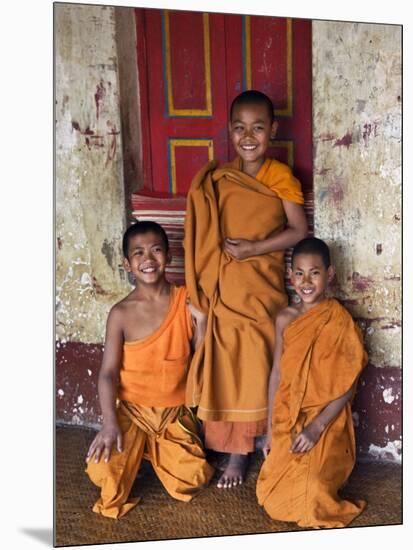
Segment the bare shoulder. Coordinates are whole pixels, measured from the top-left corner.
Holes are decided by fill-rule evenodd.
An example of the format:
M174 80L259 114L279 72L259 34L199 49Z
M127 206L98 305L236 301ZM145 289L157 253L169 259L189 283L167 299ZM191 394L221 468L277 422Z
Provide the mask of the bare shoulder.
M127 313L133 305L136 305L136 298L135 300L133 291L130 293L120 301L113 305L109 312L108 318L108 322L115 323L121 323Z
M294 320L298 317L299 313L298 313L297 309L292 306L287 306L278 313L276 320L276 329L282 333L286 327Z

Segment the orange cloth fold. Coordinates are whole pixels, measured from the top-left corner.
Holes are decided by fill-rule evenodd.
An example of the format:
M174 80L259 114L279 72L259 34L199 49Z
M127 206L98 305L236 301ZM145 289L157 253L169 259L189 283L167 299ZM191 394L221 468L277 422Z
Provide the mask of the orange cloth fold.
M284 332L283 353L280 364L281 380L274 402L271 450L261 469L257 483L257 493L258 501L273 519L296 522L303 527L342 527L349 524L364 509L365 503L361 501L350 502L339 497L338 492L350 475L355 463L355 440L350 399L338 415L327 427L314 447L307 453L289 453L293 437L314 419L332 401L346 393L356 382L367 360L360 331L347 311L335 299L326 299L288 325Z
M153 334L139 341L124 343L123 363L121 369L117 418L123 437L123 452L113 449L108 464L101 459L97 464L91 459L86 469L91 481L101 488L101 495L93 508L94 512L116 519L124 515L137 504L139 498L128 498L143 458L150 460L155 472L169 494L178 500L189 501L208 483L213 474L213 468L206 462L202 444L197 434L197 422L191 411L184 406L185 386L190 354L190 340L192 336L191 318L186 304L187 294L185 287L171 287L170 307L162 324Z
M215 471L206 461L204 452L197 436L197 425L191 412L184 407L163 408L155 407L145 407L121 401L117 410L118 422L123 434L124 440L122 453L113 448L108 464L101 459L97 464L92 460L88 463L86 471L93 483L101 488L101 495L93 507L93 511L109 518L117 519L123 516L139 502L139 498L130 498L129 496L143 458L149 459L155 472L169 494L177 500L189 501L207 485Z
M284 287L284 251L279 251L238 261L222 251L223 239L227 237L260 240L267 238L270 234L284 229L286 219L281 199L288 195L288 200L302 203L302 195L299 186L288 167L276 161L266 159L255 179L240 171L240 158L218 169L213 161L195 176L188 194L184 244L186 282L189 295L194 306L209 314L204 345L193 358L188 374L186 398L187 405L198 406L198 417L207 421L256 422L267 417L267 385L274 345L274 319L279 310L288 303Z
M123 350L123 362L120 374L119 399L148 406L169 407L183 404L185 400L185 390L186 378L191 355L190 342L192 335L192 327L191 318L186 304L187 294L185 287L177 287L171 286L171 303L166 316L160 327L151 335L135 342L125 342Z
M265 419L260 421L252 422L203 421L205 447L217 451L226 453L247 454L255 450L255 438L266 433L267 425L267 420Z
M293 176L290 167L274 159L266 159L255 178L276 194L280 199L284 199L299 204L304 204L304 198L301 189L301 183ZM237 158L233 164L238 170L241 170L241 159Z

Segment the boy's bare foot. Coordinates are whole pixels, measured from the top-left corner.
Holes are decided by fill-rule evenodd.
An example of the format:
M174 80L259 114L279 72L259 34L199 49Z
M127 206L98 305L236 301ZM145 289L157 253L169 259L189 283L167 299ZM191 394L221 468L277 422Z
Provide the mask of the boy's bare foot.
M236 454L230 454L229 460L227 465L223 473L219 479L217 485L218 488L230 488L234 487L243 483L247 466L248 460L248 455Z

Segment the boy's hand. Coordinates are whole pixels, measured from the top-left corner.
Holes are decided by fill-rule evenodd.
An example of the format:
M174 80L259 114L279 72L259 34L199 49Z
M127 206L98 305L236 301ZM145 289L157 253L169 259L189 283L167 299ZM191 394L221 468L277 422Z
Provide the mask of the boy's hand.
M103 451L103 457L105 462L109 461L111 451L114 443L116 443L117 451L122 452L123 448L123 438L121 430L117 424L111 424L107 426L104 425L99 433L95 437L90 446L86 456L86 462L89 462L92 458L94 454L95 458L95 462L98 463Z
M206 322L207 319L207 315L194 307L189 298L187 298L186 302L189 310L192 317L196 320L197 324L201 324Z
M255 241L251 241L244 239L235 239L225 238L224 243L224 249L230 256L236 260L242 260L250 257L256 255L255 245Z
M297 453L302 453L307 452L313 448L318 441L322 433L322 429L317 425L313 423L311 423L303 429L295 438L290 449L290 452Z

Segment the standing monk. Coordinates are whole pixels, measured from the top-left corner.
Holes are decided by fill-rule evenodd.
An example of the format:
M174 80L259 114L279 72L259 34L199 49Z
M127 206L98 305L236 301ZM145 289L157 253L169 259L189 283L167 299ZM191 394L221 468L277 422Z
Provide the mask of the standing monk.
M205 447L228 455L224 470L218 482L218 487L229 488L242 483L246 469L248 453L254 450L256 437L265 433L267 414L267 389L274 345L274 320L279 310L288 305L284 285L284 251L307 235L307 223L302 205L304 201L300 184L287 165L265 157L269 142L275 136L277 125L271 100L261 92L249 90L236 97L230 109L229 134L238 158L218 169L215 162L210 163L197 174L188 193L184 243L186 284L193 306L208 314L204 348L192 362L187 383L187 404L198 407L198 417L204 421Z
M101 490L100 497L93 507L94 512L117 520L137 504L139 498L131 498L129 494L143 459L150 461L156 474L168 493L177 500L189 501L207 485L213 474L213 468L206 462L204 450L197 434L197 425L191 411L184 406L187 370L191 356L191 342L194 348L199 347L203 332L204 316L187 303L187 293L184 287L173 287L165 277L165 268L170 259L168 238L162 227L155 222L143 221L129 227L123 237L124 268L135 278L135 288L122 300L113 306L108 316L103 360L98 381L99 397L103 418L103 426L90 445L87 455L87 472L90 478Z

